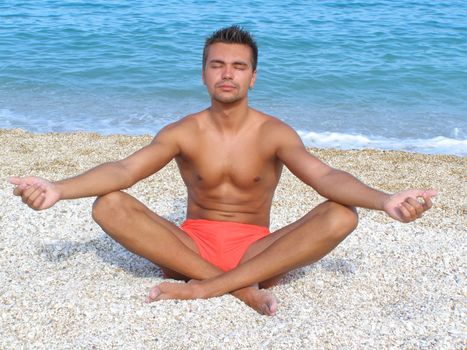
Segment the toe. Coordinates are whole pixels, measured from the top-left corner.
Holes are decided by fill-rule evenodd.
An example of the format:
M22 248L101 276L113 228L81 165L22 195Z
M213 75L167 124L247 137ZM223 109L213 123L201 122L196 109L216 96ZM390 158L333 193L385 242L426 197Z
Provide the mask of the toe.
M158 286L155 286L150 292L146 300L147 303L151 302L155 300L160 296L161 292Z

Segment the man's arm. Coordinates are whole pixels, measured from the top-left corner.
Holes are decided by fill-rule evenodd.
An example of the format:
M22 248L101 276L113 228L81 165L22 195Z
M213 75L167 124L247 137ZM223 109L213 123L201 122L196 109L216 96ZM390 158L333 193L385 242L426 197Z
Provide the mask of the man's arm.
M80 175L70 178L55 182L50 182L44 179L36 177L12 177L8 181L15 185L14 194L22 197L23 202L35 210L47 209L62 199L71 199L103 195L111 192L128 188L137 182L153 174L162 168L179 153L179 147L177 143L176 130L170 125L162 130L149 145L137 151L128 157L119 161L105 163L89 170Z
M436 193L435 191L411 190L404 191L394 194L388 194L370 187L366 185L349 173L331 167L310 154L305 148L300 138L294 130L285 125L278 126L281 137L277 139L279 143L277 150L277 156L287 167L298 178L315 189L320 195L333 201L346 205L386 211L388 215L397 220L404 222L412 221L418 218L432 206L431 199Z

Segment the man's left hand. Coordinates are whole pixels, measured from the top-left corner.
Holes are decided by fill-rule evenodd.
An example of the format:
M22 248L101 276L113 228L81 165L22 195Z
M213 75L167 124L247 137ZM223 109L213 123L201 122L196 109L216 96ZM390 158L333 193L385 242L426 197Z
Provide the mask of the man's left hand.
M433 190L407 190L405 191L399 192L392 195L387 199L383 205L384 211L393 219L406 223L413 221L421 217L423 213L432 207L432 203L431 198L437 195L437 192Z

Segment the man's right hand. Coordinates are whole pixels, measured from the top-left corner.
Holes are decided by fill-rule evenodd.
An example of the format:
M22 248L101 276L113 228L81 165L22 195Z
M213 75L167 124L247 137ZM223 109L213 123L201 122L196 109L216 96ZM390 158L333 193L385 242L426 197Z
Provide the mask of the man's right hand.
M7 180L15 186L13 194L22 198L23 203L27 204L31 208L35 210L43 210L52 207L56 202L60 200L60 193L56 185L45 179L37 177L12 177Z

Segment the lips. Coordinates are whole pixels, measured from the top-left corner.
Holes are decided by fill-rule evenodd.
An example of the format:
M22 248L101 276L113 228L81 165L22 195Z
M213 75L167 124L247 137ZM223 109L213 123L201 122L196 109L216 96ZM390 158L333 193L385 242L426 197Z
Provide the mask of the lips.
M221 88L219 89L229 91L237 88L237 86L232 84L224 83L219 83L221 84L217 84L216 87Z
M231 86L222 86L219 88L223 91L229 92L234 90L235 88Z

